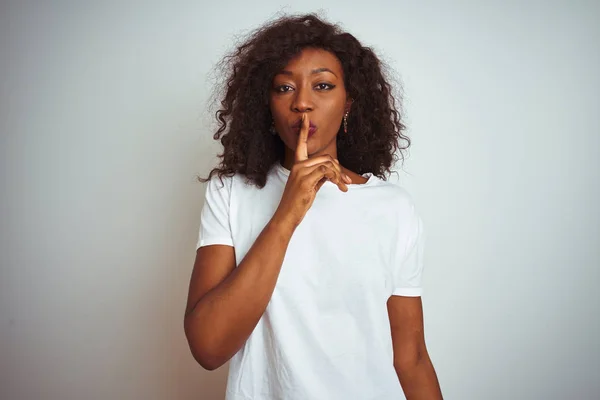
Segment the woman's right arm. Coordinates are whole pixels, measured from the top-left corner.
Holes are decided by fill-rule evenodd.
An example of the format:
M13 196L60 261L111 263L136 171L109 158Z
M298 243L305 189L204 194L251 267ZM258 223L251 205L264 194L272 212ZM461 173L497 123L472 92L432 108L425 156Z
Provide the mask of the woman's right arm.
M287 248L295 227L291 224L274 216L260 234L240 264L236 269L234 247L222 245L211 245L198 248L191 280L184 325L186 334L193 356L202 367L212 370L221 366L239 350L252 332L265 310L274 290Z
M263 314L273 293L286 251L293 233L312 204L317 192L326 179L337 184L341 191L348 191L344 181L350 183L349 178L343 176L338 162L327 155L308 159L306 145L309 123L306 117L301 130L295 161L277 210L236 269L235 248L225 245L209 245L198 248L191 278L184 323L185 332L193 356L201 366L209 370L216 369L225 363L241 348L252 332Z

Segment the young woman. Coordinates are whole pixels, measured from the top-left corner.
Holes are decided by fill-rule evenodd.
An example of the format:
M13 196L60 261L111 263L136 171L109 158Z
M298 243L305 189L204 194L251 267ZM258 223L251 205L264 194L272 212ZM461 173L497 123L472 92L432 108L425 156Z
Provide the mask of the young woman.
M400 153L410 145L377 56L351 35L313 15L282 18L258 29L226 59L230 68L217 118L221 125L214 137L224 146L220 165L209 173L200 226L200 234L185 315L185 330L192 354L203 367L212 371L231 359L226 397L230 400L313 399L441 399L440 388L424 342L421 292L423 225L408 192L385 180Z

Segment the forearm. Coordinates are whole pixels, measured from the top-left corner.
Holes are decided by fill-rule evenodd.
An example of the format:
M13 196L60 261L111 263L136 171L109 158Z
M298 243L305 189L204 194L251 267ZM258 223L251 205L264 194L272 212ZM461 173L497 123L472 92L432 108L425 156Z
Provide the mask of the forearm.
M185 322L192 350L197 359L205 368L212 369L217 368L228 360L240 349L252 332L266 309L275 287L289 242L294 231L294 227L275 216L265 227L241 262L224 281L205 295L186 316Z
M442 400L442 395L436 373L430 358L427 356L422 358L414 364L409 366L396 367L396 371L407 400Z

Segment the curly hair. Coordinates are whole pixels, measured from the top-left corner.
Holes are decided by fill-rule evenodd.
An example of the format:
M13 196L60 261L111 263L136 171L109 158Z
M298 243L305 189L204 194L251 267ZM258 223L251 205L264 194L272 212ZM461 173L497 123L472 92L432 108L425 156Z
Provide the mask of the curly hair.
M247 39L232 52L224 57L219 65L226 71L227 78L220 88L220 108L215 114L219 126L212 139L220 141L223 146L223 153L218 155L221 160L218 166L212 169L206 179L198 178L201 182L207 182L216 173L219 177L243 174L247 181L261 188L265 187L268 172L274 163L282 160L285 145L278 135L268 134L272 119L269 103L269 89L274 76L295 56L306 48L319 48L333 53L341 62L346 90L353 102L348 119L349 133L344 134L341 127L337 137L338 159L343 166L359 174L370 173L385 180L397 158L398 149L403 162L404 152L410 145L410 139L402 133L405 129L392 88L383 72L383 65L371 48L363 46L354 36L341 30L339 26L325 22L314 14L306 15L281 17L252 32Z

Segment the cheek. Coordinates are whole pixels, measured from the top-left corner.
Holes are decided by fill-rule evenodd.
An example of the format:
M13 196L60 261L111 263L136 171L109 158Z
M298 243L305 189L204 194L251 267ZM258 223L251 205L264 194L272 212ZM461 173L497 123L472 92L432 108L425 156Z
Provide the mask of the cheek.
M280 121L285 119L285 105L280 101L270 99L269 104L269 108L272 116L275 121Z
M328 124L337 125L341 120L343 116L344 112L344 104L339 102L332 102L326 109L327 120Z
M329 109L330 113L337 115L342 115L344 111L346 103L346 98L345 93L343 96L341 93L337 93L335 97L331 98L329 102L327 102L327 106Z

